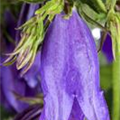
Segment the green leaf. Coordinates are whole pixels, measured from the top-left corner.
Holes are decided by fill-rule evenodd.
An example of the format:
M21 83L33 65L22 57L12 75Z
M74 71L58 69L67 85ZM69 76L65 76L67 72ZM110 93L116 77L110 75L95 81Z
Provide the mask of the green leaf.
M11 61L6 61L2 64L5 66L7 66L11 65L16 61L17 57L15 55L14 57L10 57L11 59ZM8 59L9 59L9 58L8 57Z

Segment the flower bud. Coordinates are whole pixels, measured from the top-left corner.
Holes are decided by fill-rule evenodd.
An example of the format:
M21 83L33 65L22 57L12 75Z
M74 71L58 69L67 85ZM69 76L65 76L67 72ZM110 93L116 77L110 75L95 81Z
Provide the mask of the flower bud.
M85 116L79 119L83 120L84 117L90 120L109 120L109 115L105 100L103 96L103 92L100 90L99 81L99 66L97 52L95 44L93 38L89 29L84 21L79 17L78 13L74 10L71 17L67 20L63 19L64 14L60 14L56 16L53 22L50 26L47 32L43 45L41 56L41 71L42 87L44 95L44 108L40 120L66 120L70 119L70 117L72 110L79 111L77 115L74 116L74 120L77 120L78 117ZM73 106L76 98L77 107Z

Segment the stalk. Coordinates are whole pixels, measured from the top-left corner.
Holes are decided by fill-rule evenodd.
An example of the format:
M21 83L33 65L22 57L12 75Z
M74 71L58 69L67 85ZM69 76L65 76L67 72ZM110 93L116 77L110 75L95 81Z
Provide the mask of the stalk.
M106 9L104 3L103 4L102 0L95 0L95 1L100 9L104 11L106 14Z
M113 65L113 108L112 111L113 109L112 120L120 120L120 53L118 52L116 52L116 60L114 60Z
M117 0L107 0L106 3L107 10L108 9L114 9L114 8L116 4Z

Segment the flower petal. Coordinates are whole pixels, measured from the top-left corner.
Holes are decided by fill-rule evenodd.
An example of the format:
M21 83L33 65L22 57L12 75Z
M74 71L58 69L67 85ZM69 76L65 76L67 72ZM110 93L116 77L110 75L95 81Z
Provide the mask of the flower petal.
M39 51L36 56L35 60L32 66L28 71L23 77L25 78L25 80L27 83L31 88L35 88L39 83L40 85L39 81L40 83L40 77L39 73L40 69L40 64L41 66L40 59L41 54Z
M25 95L25 83L21 80L17 79L17 72L13 69L16 69L12 67L14 66L10 67L2 67L1 72L2 72L1 81L2 89L4 93L4 95L8 102L17 112L21 112L23 110L27 107L27 105L20 101L16 99L16 98L13 93L13 92L17 92L18 94Z
M71 113L69 120L84 120L84 115L78 103L76 98L75 97L74 101Z
M102 92L100 91L99 80L99 66L97 53L95 44L92 36L89 29L85 23L78 15L79 14L74 13L73 15L73 19L71 20L72 28L71 26L71 31L72 35L70 34L71 37L73 42L73 58L77 68L79 75L78 74L78 79L76 87L77 87L76 94L77 99L82 110L85 116L88 120L109 120L109 115L105 100L104 99ZM75 40L77 44L75 46Z
M107 34L107 36L102 48L102 50L106 57L108 62L111 63L113 60L112 45L112 41L111 38L109 34Z

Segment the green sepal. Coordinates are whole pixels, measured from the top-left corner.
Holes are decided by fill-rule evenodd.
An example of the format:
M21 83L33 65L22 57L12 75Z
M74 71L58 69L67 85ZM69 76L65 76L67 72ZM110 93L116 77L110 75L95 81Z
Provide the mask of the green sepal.
M52 5L57 6L55 5L54 4L54 1L50 1L46 3L42 8L38 9L35 13L36 15L39 14L41 15L51 7L52 7L54 6Z
M36 21L36 17L33 17L30 19L22 25L20 27L16 28L16 30L25 29L23 28L29 26L30 25L31 27L32 23L34 25ZM24 30L24 31L25 31L26 30Z
M9 61L7 61L3 63L3 66L7 66L11 65L16 61L17 57L15 56Z
M105 5L102 0L78 0L76 1L81 1L83 3L89 5L87 6L91 6L89 7L95 11L95 12L100 13L106 13L107 11Z
M10 61L15 57L13 56L17 56L16 62L16 66L18 70L23 68L22 73L21 71L21 76L27 72L32 65L34 61L36 54L38 50L38 49L43 42L44 38L47 28L52 21L56 14L58 14L63 10L64 6L64 0L53 0L49 1L42 7L35 12L37 14L17 29L22 29L21 40L18 44L15 49L12 53L6 55L9 55L9 57L5 62L5 63ZM46 21L48 22L45 22Z
M116 58L116 54L120 54L120 14L116 12L115 12L112 10L111 10L108 15L107 24L107 26L111 34L112 40L112 47L114 59Z
M114 9L114 8L116 4L117 0L106 0L106 6L107 10L109 10Z
M81 2L80 1L78 5L76 2L75 6L76 4L78 11L83 18L84 19L89 23L94 26L96 27L96 26L103 30L103 31L107 31L107 30L101 23L103 22L104 24L104 21L102 20L106 19L107 15L106 17L106 14L103 13L99 14L92 10L87 4L84 4ZM100 24L99 21L101 21L101 22Z
M12 91L12 92L16 98L16 99L29 104L30 105L38 104L42 104L43 106L43 95L38 95L34 97L25 97L19 94L14 91Z

